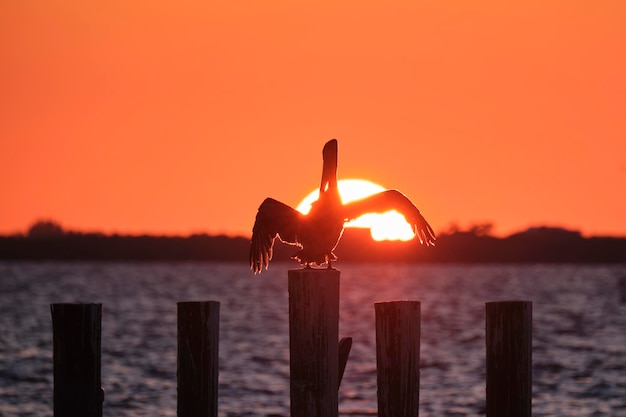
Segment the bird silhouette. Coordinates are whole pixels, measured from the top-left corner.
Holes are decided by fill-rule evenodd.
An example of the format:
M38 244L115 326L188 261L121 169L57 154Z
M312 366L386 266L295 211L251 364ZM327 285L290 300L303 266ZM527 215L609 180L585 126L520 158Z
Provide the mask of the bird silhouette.
M249 256L250 266L255 274L267 268L272 257L274 241L278 237L281 242L297 246L302 249L291 258L308 267L326 263L329 269L337 257L333 252L341 237L346 223L368 213L381 213L392 210L399 211L412 226L416 235L424 246L434 245L435 235L431 227L415 205L403 194L396 190L386 190L358 200L343 204L339 193L337 179L337 162L338 144L335 138L326 143L323 149L323 167L318 199L312 205L308 214L303 214L288 205L271 198L266 198L259 207L253 229Z

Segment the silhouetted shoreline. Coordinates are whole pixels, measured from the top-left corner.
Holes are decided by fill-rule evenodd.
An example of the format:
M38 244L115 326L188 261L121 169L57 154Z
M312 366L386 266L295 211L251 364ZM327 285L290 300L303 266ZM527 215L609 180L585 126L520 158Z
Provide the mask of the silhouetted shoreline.
M579 232L559 228L537 227L502 238L491 236L478 229L466 231L455 231L439 234L435 247L423 247L415 239L407 242L374 241L370 238L369 230L349 228L345 231L336 253L340 261L351 262L485 263L626 263L626 238L614 237L583 237ZM27 235L0 236L0 260L114 261L209 261L248 262L249 238L198 234L187 237L106 235L97 233L68 232L49 224L40 231L33 227ZM288 260L299 248L283 244L275 244L274 261Z

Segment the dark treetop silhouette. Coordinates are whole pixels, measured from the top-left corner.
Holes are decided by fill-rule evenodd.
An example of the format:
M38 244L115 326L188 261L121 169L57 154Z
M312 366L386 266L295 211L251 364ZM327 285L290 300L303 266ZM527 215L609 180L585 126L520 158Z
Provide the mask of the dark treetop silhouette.
M261 271L263 267L267 268L272 256L274 240L277 236L284 243L297 246L302 249L291 258L306 266L326 264L331 268L331 262L338 259L333 252L343 232L344 224L364 214L373 212L380 213L395 209L402 214L412 226L421 243L427 245L434 245L435 235L432 229L415 205L403 194L396 190L387 190L362 199L345 204L342 203L337 184L337 140L333 139L326 143L323 150L323 167L318 200L313 203L310 212L306 215L272 198L265 199L259 208L253 229L249 257L250 265L255 274Z

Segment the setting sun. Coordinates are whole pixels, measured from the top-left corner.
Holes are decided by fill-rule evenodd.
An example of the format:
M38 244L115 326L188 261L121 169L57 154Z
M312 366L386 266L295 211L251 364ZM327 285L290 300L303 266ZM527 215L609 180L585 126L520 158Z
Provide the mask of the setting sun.
M379 214L373 213L364 215L346 224L346 227L370 228L372 238L377 241L388 240L400 240L404 241L411 240L415 235L412 228L401 214L394 210ZM343 202L345 203L360 199L385 190L385 188L370 181L358 179L338 180L338 187ZM297 210L305 214L309 212L312 203L318 199L319 191L315 190L307 195L297 207Z

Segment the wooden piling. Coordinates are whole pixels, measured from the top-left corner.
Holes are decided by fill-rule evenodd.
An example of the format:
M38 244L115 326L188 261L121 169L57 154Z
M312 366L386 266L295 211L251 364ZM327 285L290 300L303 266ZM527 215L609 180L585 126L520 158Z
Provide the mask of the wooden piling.
M61 417L101 417L104 395L101 386L101 322L102 304L51 304L51 311L53 330L53 375L54 379L53 398L53 408L54 416Z
M378 397L378 417L418 417L420 370L419 372L420 356L420 301L390 301L375 303L376 327L376 350Z
M348 360L352 345L352 337L344 337L339 341L338 348L338 359L339 357L338 364L339 368L338 369L338 388L340 387Z
M203 302L177 302L178 312L177 389L177 417L217 417L218 393L218 357L219 335L219 311L220 303L215 301L207 301Z
M290 359L290 383L291 417L338 417L339 356L338 343L339 293L340 271L333 269L318 269L307 268L288 271Z
M486 364L487 370L486 393L486 417L531 417L532 381L532 302L526 301L486 302Z

